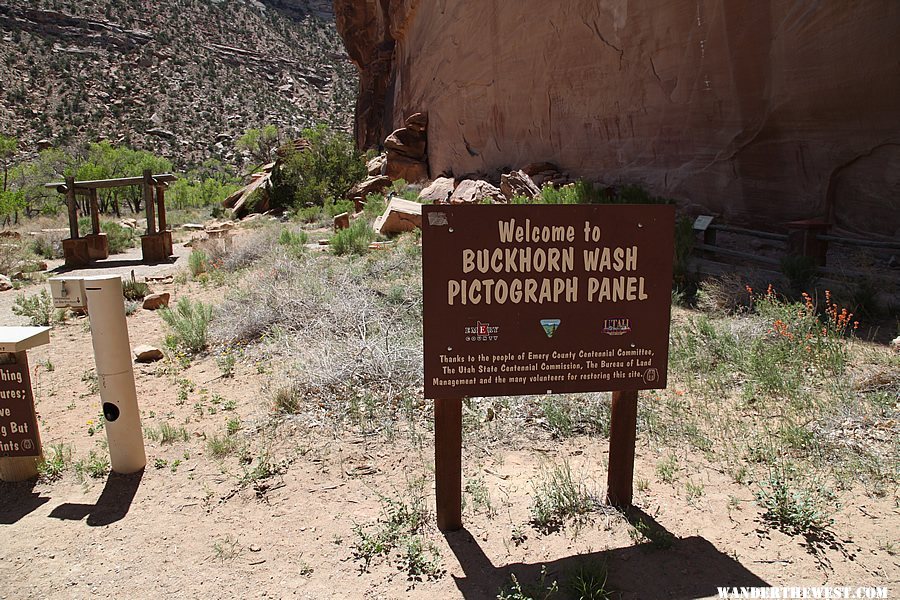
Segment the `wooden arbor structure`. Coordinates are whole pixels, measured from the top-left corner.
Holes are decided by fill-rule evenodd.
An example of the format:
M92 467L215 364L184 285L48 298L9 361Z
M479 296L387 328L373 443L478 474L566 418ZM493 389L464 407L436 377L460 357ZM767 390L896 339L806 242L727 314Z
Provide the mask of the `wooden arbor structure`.
M84 266L95 260L109 258L109 248L106 234L101 232L99 217L99 190L120 187L141 186L143 191L142 197L147 221L146 233L141 236L142 258L144 262L162 262L173 254L172 236L166 225L165 192L169 184L178 178L172 174L153 175L150 170L144 170L142 177L135 177L99 180L75 181L74 177L67 177L65 182L47 183L46 187L55 189L66 196L69 224L70 238L63 240L65 264L72 267ZM77 195L89 196L89 210L91 218L92 233L83 237L79 236Z

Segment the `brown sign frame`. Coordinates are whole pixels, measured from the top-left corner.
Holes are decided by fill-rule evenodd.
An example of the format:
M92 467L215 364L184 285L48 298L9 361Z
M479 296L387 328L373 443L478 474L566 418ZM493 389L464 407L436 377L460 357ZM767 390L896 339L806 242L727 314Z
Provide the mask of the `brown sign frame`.
M425 398L447 398L658 389L666 387L674 238L674 205L503 205L453 206L440 205L423 207L423 259Z

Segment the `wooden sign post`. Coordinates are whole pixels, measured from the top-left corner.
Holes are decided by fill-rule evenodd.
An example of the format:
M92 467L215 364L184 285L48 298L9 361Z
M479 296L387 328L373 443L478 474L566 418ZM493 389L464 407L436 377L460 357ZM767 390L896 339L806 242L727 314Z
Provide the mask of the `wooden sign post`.
M674 235L674 206L624 205L484 205L480 206L427 206L423 208L423 258L425 397L435 399L435 458L437 523L442 530L461 528L461 398L473 397L613 391L607 501L623 508L631 503L636 430L637 390L666 388Z
M435 424L435 468L436 490L436 518L439 529L446 531L459 530L462 526L461 508L462 504L462 399L436 399L434 412Z
M607 502L611 505L623 509L628 508L631 504L633 492L633 478L636 436L636 420L638 391L629 391L613 392L611 411L608 473L607 482Z
M0 327L0 480L10 482L24 481L36 477L38 473L37 467L43 457L35 409L26 349L49 343L49 327Z

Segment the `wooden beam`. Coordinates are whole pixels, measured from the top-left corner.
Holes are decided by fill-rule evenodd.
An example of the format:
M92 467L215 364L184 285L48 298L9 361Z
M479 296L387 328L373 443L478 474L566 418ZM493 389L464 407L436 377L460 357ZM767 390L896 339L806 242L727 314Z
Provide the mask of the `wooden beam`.
M147 225L147 234L150 235L156 233L156 229L154 205L154 182L151 170L145 170L143 177L143 201L145 206Z
M158 185L156 188L156 206L158 215L159 231L162 232L166 231L167 224L166 222L165 199L165 192L166 186Z
M67 187L66 199L69 223L70 239L75 239L79 238L77 208L77 203L75 194L74 177L68 177L66 181Z
M99 214L100 210L99 205L99 195L97 189L91 189L90 198L90 208L92 227L92 234L97 235L101 232L100 225Z
M92 188L96 189L100 189L120 187L135 185L141 185L144 181L143 175L139 177L116 178L101 180L93 180L75 181L74 185L78 188L87 190ZM165 174L151 175L156 183L167 183L177 181L177 176L170 173ZM45 184L44 188L57 188L60 193L66 193L65 189L60 190L61 187L65 188L68 184L68 178L66 182L55 182Z

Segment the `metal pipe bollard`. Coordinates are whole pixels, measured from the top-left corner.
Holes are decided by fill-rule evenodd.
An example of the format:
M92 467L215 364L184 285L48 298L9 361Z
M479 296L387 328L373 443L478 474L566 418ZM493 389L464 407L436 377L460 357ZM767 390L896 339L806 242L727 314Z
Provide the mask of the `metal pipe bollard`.
M147 464L135 386L131 351L125 314L122 281L119 276L94 276L81 278L56 278L65 281L62 287L51 279L55 305L73 306L65 303L65 297L74 298L79 293L60 293L66 284L77 290L80 283L84 292L82 299L87 309L90 320L92 341L112 470L117 473L128 474L141 470Z

